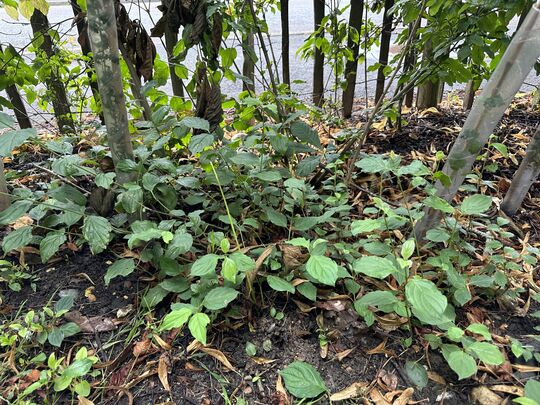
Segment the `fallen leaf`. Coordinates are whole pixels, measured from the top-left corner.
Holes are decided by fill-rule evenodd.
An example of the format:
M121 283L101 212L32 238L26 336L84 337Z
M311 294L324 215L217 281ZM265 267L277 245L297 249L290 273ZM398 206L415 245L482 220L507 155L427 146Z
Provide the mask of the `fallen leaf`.
M280 397L280 402L284 405L289 405L290 401L287 392L284 387L281 376L279 373L276 382L276 390Z
M202 351L218 360L220 362L228 369L231 371L235 372L236 371L228 359L224 354L224 353L219 350L205 347L202 347L201 350Z
M136 343L135 344L133 348L133 354L135 357L139 357L148 353L152 347L152 343L150 339L148 337L144 336L143 336L142 340L141 340Z
M90 333L103 332L110 331L116 329L116 325L112 319L110 318L99 316L90 317L90 318L83 315L78 311L72 311L65 314L64 317L68 320L77 324L80 328L83 333Z
M32 225L34 221L33 220L29 215L23 215L14 222L12 226L13 229L18 229L23 227Z
M427 373L429 379L441 385L446 385L446 381L445 380L442 376L437 373L432 371L428 371Z
M339 361L341 361L350 354L351 354L354 349L355 348L350 348L352 349L347 349L340 352L336 353L335 358Z
M123 318L133 311L133 306L134 305L130 304L125 307L121 308L118 309L116 315L117 318Z
M401 395L394 401L393 405L404 405L408 404L414 393L414 389L412 387L408 387L410 388L405 389Z
M367 390L370 384L366 382L356 382L344 389L331 395L330 398L331 401L341 401L349 399L361 397L367 395Z
M493 392L485 386L480 386L472 389L471 393L471 397L474 403L481 405L497 405L501 404L503 399L498 395Z
M339 312L344 311L347 307L347 301L343 300L328 300L326 301L317 301L316 304L317 307L323 309L330 311Z
M172 346L161 338L159 335L155 334L153 336L154 339L158 344L161 348L168 351L172 349Z
M78 405L94 405L94 402L80 395L77 396L78 401Z
M258 364L270 364L275 362L276 361L275 359L271 359L260 357L250 357L251 360Z
M164 354L162 354L159 359L158 366L158 377L163 386L166 391L170 391L170 387L169 385L168 378L169 362L167 356Z
M396 390L398 383L398 376L393 373L386 371L388 370L382 369L379 373L378 377L386 387L382 387L382 388L386 388L393 391Z
M93 293L93 292L95 288L96 287L92 286L85 289L84 295L88 300L90 302L94 302L96 301L96 297Z
M498 384L499 385L495 385L488 387L493 391L501 392L505 393L510 394L521 397L524 396L524 391L522 387L520 387L512 385Z
M370 392L370 396L371 400L376 404L374 405L392 405L387 401L385 399L377 388L373 388Z

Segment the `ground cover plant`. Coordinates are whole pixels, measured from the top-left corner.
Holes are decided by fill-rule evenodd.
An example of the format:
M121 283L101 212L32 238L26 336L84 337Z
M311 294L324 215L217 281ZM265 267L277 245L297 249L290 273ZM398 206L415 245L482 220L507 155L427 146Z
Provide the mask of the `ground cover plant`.
M72 2L81 53L69 50L60 32L48 24L46 1L0 1L8 16L30 20L34 36L28 47L35 55L29 64L14 46L3 46L1 53L2 88L8 90L0 117L0 227L0 317L0 398L7 403L167 403L226 404L359 403L540 403L539 349L537 334L539 237L536 131L540 115L535 94L515 94L538 57L539 10L529 2L474 4L443 1L363 2L315 4L315 29L298 51L302 59L314 57L313 106L294 91L290 79L280 83L280 60L273 47L266 15L281 13L283 29L288 2L165 1L160 5L161 19L146 29L121 2ZM379 71L376 99L347 100L357 62L364 62L364 74ZM467 82L474 91L482 78L490 79L470 111L461 109L462 92L443 93L439 83ZM393 20L400 28L393 40L400 50L368 65L368 52L387 39ZM57 127L22 120L35 102L55 116ZM330 94L321 94L320 59L331 68ZM241 82L243 90L229 96L221 91L227 80ZM165 54L158 56L152 38L164 37ZM416 108L407 107L409 93L418 87ZM510 21L518 21L518 33L507 30ZM20 89L27 99L16 104ZM522 206L508 211L509 201ZM75 115L74 105L86 110ZM381 25L375 17L386 13Z

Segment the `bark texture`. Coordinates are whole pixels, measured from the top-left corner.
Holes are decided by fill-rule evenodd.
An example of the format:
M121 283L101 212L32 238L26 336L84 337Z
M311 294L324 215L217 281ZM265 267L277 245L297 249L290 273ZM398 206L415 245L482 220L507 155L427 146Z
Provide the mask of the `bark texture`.
M313 82L313 88L312 95L314 104L320 107L323 103L324 89L324 55L321 49L315 46L314 55ZM324 0L314 0L314 31L318 30L325 15L325 4ZM319 36L324 36L322 32Z
M8 193L7 183L5 178L4 171L4 166L3 161L1 156L0 159L0 212L4 211L6 209L10 206L10 197Z
M119 54L115 12L113 2L106 0L94 0L88 3L88 13L89 35L94 56L94 61L101 97L105 122L107 127L108 141L115 166L118 167L118 162L125 159L134 159L131 140L128 125L128 120L119 62ZM133 179L134 175L116 170L118 183L124 183Z
M394 5L394 0L385 0L383 20L380 44L379 61L380 66L378 70L376 86L375 100L377 103L383 94L385 83L385 77L384 70L388 63L389 57L390 44L392 32L393 15L389 11Z
M477 156L487 142L490 136L540 55L540 10L535 5L516 34L481 94L475 101L466 121L448 156L443 172L450 178L452 184L445 186L439 181L436 185L438 196L450 202L463 182L466 175L470 173ZM416 224L414 232L418 240L423 240L426 232L439 224L442 212L428 207L424 213L424 217Z
M289 26L289 0L281 0L280 2L281 12L280 17L281 15L282 41L282 70L283 82L290 87L291 82L290 79L290 56L289 37L290 33Z
M348 46L351 50L353 55L352 60L347 61L345 68L346 87L343 93L342 103L343 107L342 113L345 118L349 118L351 116L353 107L357 73L360 40L357 44L350 35L348 41ZM349 22L349 27L356 29L360 36L364 9L364 0L352 0L351 4Z
M47 88L51 93L51 95L54 112L59 128L62 133L71 133L75 131L75 128L65 87L59 74L53 67L46 81ZM38 41L40 51L43 52L45 58L50 59L55 55L52 38L49 33L49 23L47 17L36 8L31 17L30 21L34 36L43 38Z
M540 173L540 127L538 127L527 149L526 154L517 171L513 179L510 187L501 205L502 210L508 215L511 216L515 215L522 204L530 188L537 178Z
M438 80L434 80L428 79L422 84L418 87L417 100L417 108L424 109L437 106L439 99L439 87L440 85ZM427 65L431 63L431 59L433 51L432 43L429 39L426 43L424 48L423 55L424 64Z

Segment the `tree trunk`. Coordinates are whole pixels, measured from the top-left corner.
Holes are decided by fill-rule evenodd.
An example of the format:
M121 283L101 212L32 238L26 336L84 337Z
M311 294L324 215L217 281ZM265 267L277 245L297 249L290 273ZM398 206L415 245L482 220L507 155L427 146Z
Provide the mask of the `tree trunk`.
M354 100L359 51L360 43L359 40L356 44L351 35L348 38L348 46L351 50L353 55L352 60L347 61L345 69L346 86L342 98L343 111L342 112L345 119L351 117ZM351 0L351 4L349 22L349 27L356 29L360 37L364 7L364 0Z
M314 55L313 82L313 103L317 106L322 106L324 93L324 55L322 51L319 47L315 46ZM313 0L314 8L314 31L318 30L325 15L325 0ZM324 33L321 32L318 37L324 36Z
M61 78L57 71L53 67L49 76L46 80L46 86L51 93L54 112L59 128L62 133L71 133L75 131L75 128L65 88ZM51 37L49 33L49 23L47 17L35 8L30 20L31 26L35 37L42 36L43 40L40 43L39 47L47 59L51 59L55 54Z
M6 209L10 206L11 202L10 201L10 197L8 191L7 184L4 173L4 166L2 157L0 155L0 212L4 211Z
M242 85L244 91L248 91L254 93L255 89L255 63L253 59L254 49L254 35L251 31L243 35L242 41L243 57L243 62L242 73L250 82L244 80Z
M450 203L470 171L479 154L524 81L540 55L540 9L534 6L519 30L514 37L480 96L476 100L460 133L449 154L443 172L451 179L451 184L446 187L439 180L436 185L437 195ZM414 231L417 240L422 241L427 231L438 225L441 218L441 212L432 208L427 208L424 213L424 217L416 224Z
M416 51L414 46L411 46L409 53L405 56L403 71L406 73L408 73L416 63L417 57ZM414 87L411 87L410 91L405 95L404 105L409 108L413 107L414 95ZM409 33L413 29L413 25L409 23Z
M89 35L94 56L94 61L100 92L110 148L115 167L118 168L118 162L125 159L134 159L128 124L128 119L120 69L118 43L115 12L113 2L106 0L94 0L88 3L88 13ZM117 169L117 179L120 184L134 180L136 174L122 172Z
M439 80L433 81L429 78L425 82L418 87L417 100L417 108L424 109L437 106L439 97ZM431 62L431 59L433 51L433 46L431 40L428 40L424 46L423 57L423 62L424 66L428 66Z
M11 103L15 114L16 119L21 129L32 128L32 125L28 116L24 103L15 84L6 87L6 92ZM3 74L0 72L0 76Z
M379 63L380 65L378 70L376 86L375 101L377 103L381 97L384 91L385 81L385 76L384 72L385 68L388 64L390 46L392 31L393 15L389 11L394 5L394 0L385 0L383 20L380 44Z
M476 87L475 85L475 81L470 79L467 83L464 96L463 103L463 110L469 110L472 108L475 96Z
M130 74L130 87L133 95L138 105L142 108L143 112L143 116L146 121L151 121L152 117L152 113L148 101L141 91L141 82L135 67L123 45L118 41L118 47Z
M512 180L511 186L505 196L501 206L502 210L509 216L513 216L521 206L530 188L537 178L540 173L540 126L539 126L532 138L526 152L525 156Z
M165 43L168 60L171 83L173 95L184 99L184 88L183 83L176 73L175 69L174 62L172 62L173 55L173 51L178 41L178 33L173 30L167 22L164 31Z
M283 82L290 87L291 83L290 78L290 63L289 34L290 36L289 27L289 0L280 0L281 12L281 17L282 39L282 70Z

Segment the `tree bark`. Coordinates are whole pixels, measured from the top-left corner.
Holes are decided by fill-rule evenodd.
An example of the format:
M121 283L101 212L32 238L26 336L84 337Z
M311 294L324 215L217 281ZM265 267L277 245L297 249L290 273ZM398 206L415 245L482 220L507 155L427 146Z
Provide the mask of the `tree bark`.
M281 9L281 13L282 43L282 70L283 82L290 87L291 83L290 76L290 50L289 43L290 39L289 20L289 0L281 0L280 3Z
M313 103L317 106L322 106L324 98L324 55L322 51L319 47L315 46L314 55L313 82ZM325 4L324 0L313 0L314 8L314 31L318 30L325 15ZM325 33L321 32L317 37L323 37Z
M476 99L464 125L448 156L443 172L451 181L450 185L443 185L439 180L436 184L437 195L450 203L468 174L469 174L476 159L511 102L540 55L540 9L534 6L513 39L480 96ZM414 231L417 241L422 241L428 230L437 226L442 216L441 212L432 208L426 208L423 218L416 225Z
M505 196L501 206L502 209L507 215L512 216L516 214L532 185L538 177L540 173L540 125L533 136L527 149L526 154L517 171L512 180L511 186Z
M476 89L475 82L474 80L469 80L467 83L463 100L463 110L470 110L472 107L474 102Z
M417 108L424 109L437 106L439 97L439 80L432 81L429 77L425 82L418 87L417 100ZM428 40L424 46L423 57L423 64L427 66L427 65L431 63L431 59L433 51L433 46L431 40Z
M384 11L380 43L379 62L380 65L378 70L376 86L375 101L377 103L383 94L385 83L385 76L384 72L385 68L388 64L390 46L392 31L393 15L389 11L394 5L394 0L385 0Z
M0 212L1 212L8 208L11 204L10 197L8 191L7 184L4 173L4 166L2 157L0 155Z
M417 54L414 46L412 46L409 52L406 56L404 61L403 72L408 73L416 63L417 58ZM404 103L406 107L410 108L413 106L414 98L414 87L411 87L410 91L406 93ZM409 23L409 31L413 30L413 25Z
M46 80L46 85L48 89L52 94L52 102L56 119L61 133L71 133L75 131L75 128L65 87L59 74L53 67L49 76ZM55 54L52 38L49 33L49 23L47 17L35 8L30 20L31 26L35 37L42 36L39 47L47 59L51 59Z
M250 82L244 80L242 84L244 91L248 91L254 93L255 89L255 67L252 55L254 51L254 33L250 31L244 35L242 39L243 59L242 73Z
M94 0L88 3L88 13L89 35L94 56L94 61L102 103L109 144L111 150L112 158L116 168L120 167L117 162L127 159L134 159L128 124L128 120L119 61L119 52L115 13L113 2L106 0ZM121 172L117 169L117 181L121 184L133 180L137 174Z
M351 117L354 100L358 61L360 42L355 43L352 36L349 34L348 41L348 46L351 50L353 55L352 60L347 61L345 69L346 86L342 96L342 101L343 109L342 113L344 118L348 118ZM356 29L360 36L364 9L364 0L351 0L349 23L349 27Z
M173 95L181 98L185 98L184 92L184 88L182 80L178 76L175 69L174 62L172 62L173 55L173 51L178 41L178 33L173 30L167 22L164 31L165 43L168 60L171 83Z

